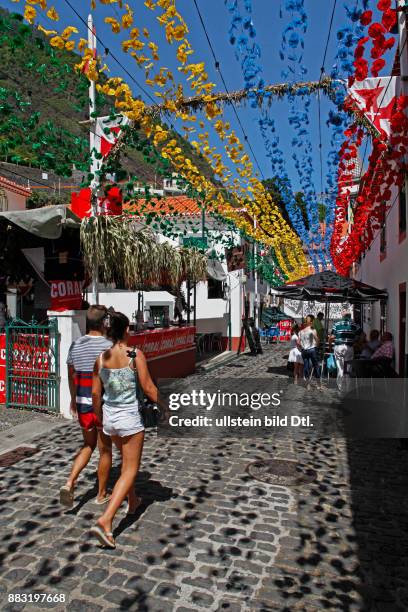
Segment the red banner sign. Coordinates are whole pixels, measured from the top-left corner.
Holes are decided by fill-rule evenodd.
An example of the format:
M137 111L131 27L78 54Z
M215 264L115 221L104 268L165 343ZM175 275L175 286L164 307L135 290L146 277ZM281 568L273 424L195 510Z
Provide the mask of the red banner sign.
M144 354L146 359L150 359L182 350L193 347L195 342L195 327L186 327L182 328L176 328L152 330L130 336L129 341L129 345L138 347Z
M280 337L280 340L290 340L291 336L292 321L290 320L283 320L279 322Z
M55 280L50 281L51 293L51 303L50 308L55 311L70 310L80 310L82 303L82 294L83 282L81 281L67 280Z
M20 379L19 384L13 387L12 396L13 401L20 403L26 403L40 406L47 405L47 388L46 384L40 384L40 379L47 379L49 374L49 367L48 336L44 336L42 345L38 347L33 334L20 334L18 340L13 345L13 377ZM6 403L6 336L4 333L0 335L0 404ZM36 385L33 381L37 381Z

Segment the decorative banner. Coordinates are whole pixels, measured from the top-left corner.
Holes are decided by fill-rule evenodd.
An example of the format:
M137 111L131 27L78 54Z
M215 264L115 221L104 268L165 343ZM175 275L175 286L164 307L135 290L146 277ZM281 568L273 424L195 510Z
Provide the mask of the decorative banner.
M113 119L108 116L96 118L95 131L95 136L94 145L97 152L101 154L103 158L107 157L113 147L118 142L119 135L124 126L128 124L129 122L128 118L123 115L118 115Z
M400 78L395 76L389 76L378 78L368 78L362 81L355 82L352 87L348 90L351 97L380 134L384 135L384 140L389 140L391 133L391 119L396 107L397 99L397 93L400 89Z
M81 309L82 299L83 281L61 280L50 281L51 295L51 302L50 309L54 311L75 310Z
M121 215L123 211L122 206L123 202L122 191L119 186L114 186L109 189L104 197L98 198L98 214L111 215ZM79 193L71 192L71 209L79 218L90 217L91 215L91 188L84 188Z

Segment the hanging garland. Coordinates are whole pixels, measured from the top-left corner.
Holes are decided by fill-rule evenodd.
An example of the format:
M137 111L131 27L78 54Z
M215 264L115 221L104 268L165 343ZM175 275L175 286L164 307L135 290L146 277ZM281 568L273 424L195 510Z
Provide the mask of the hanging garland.
M289 123L296 133L291 142L293 151L292 158L299 177L300 182L305 198L307 215L309 227L309 242L313 243L313 247L317 252L316 254L324 270L327 266L327 254L324 250L324 242L321 234L316 193L313 182L313 171L312 146L307 127L310 123L309 110L311 102L310 98L306 99L302 104L301 108L297 105L295 96L288 94L289 108ZM289 78L293 81L299 78L303 78L307 73L307 68L303 65L304 36L307 31L308 20L304 5L304 0L286 0L284 4L285 11L290 14L290 21L283 31L280 55L281 60L287 62L287 69L282 71L282 78ZM300 149L302 156L297 153Z
M356 201L351 230L345 237L343 231L344 224L347 220L347 212L349 204L349 198L353 177L354 162L358 153L358 149L361 144L363 135L362 130L354 126L347 130L347 138L340 152L339 179L339 193L336 210L336 223L332 240L332 256L337 269L340 273L348 274L353 262L359 259L369 247L375 234L382 226L383 216L386 212L386 203L390 201L392 195L391 186L400 187L403 183L405 173L407 169L404 158L408 151L408 118L405 113L408 106L408 96L400 96L397 100L396 106L391 120L392 135L389 147L378 138L373 140L373 148L369 160L368 168L361 181L361 188Z
M338 193L338 176L340 156L339 152L344 139L344 132L349 122L349 117L344 107L347 91L346 87L337 89L335 102L337 109L329 112L327 126L331 128L330 149L327 157L326 192L326 227L325 240L326 250L330 249L335 221L335 212ZM360 23L361 14L367 7L368 0L362 0L362 9L359 1L352 0L344 5L346 15L350 23L340 28L336 33L337 45L337 51L331 73L332 79L349 79L353 73L354 49L364 30ZM354 125L362 125L359 115L354 117ZM374 138L378 135L371 125L370 133Z
M108 83L103 86L107 95L116 96L118 109L127 111L131 119L140 120L140 125L148 136L153 135L154 144L160 144L161 139L160 130L155 127L152 135L153 126L143 117L144 105L140 100L133 99L129 88L120 79L109 79ZM212 186L199 173L190 160L182 158L178 149L177 144L170 140L163 145L161 151L162 155L171 159L174 166L181 174L186 173L186 178L191 179L197 188L208 197L208 192L212 196L214 191ZM289 234L286 242L293 244L291 249L286 249L289 254L289 259L293 261L289 266L292 273L299 268L298 259L302 260L303 255ZM207 85L201 65L197 70L193 67L188 68L187 72L192 72L192 77L196 76L194 87L201 92ZM174 19L171 23L166 24L166 33L171 41L179 36L180 32L174 24ZM79 70L84 67L84 63L89 62L89 49L83 48L83 59L78 66ZM213 111L217 112L209 101L206 114L210 115ZM222 203L222 197L218 194L215 199L216 204ZM53 37L50 42L57 46L61 42ZM158 3L174 9L174 3ZM96 67L92 64L91 76L96 77L92 71ZM31 11L28 19L34 19ZM281 264L285 265L284 261L281 255ZM231 216L237 215L232 210ZM252 231L248 223L247 223L248 230ZM117 25L112 23L113 27L117 29ZM166 9L167 17L171 16ZM245 164L245 159L240 163ZM70 29L68 36L72 34ZM275 228L271 223L271 229ZM47 3L43 2L46 8ZM185 30L182 26L183 34Z
M260 64L261 50L254 40L256 36L255 28L251 17L252 11L252 0L245 1L246 16L242 14L238 0L224 0L231 15L231 22L229 30L229 40L236 50L236 57L240 62L245 84L245 91L253 109L259 106L260 100L267 101L271 104L272 92L266 90L262 76L262 68ZM279 146L279 138L276 134L275 122L270 116L268 110L265 106L261 106L261 116L258 122L259 127L264 143L266 154L271 163L273 176L278 178L278 183L281 188L281 195L292 224L296 232L309 252L315 271L318 271L318 264L314 251L310 246L309 234L305 226L303 218L299 209L295 204L292 187L286 171L283 154ZM278 90L280 96L295 90L287 85L275 91L275 96ZM297 94L300 89L295 89Z
M339 176L339 192L336 204L335 221L331 247L334 262L338 271L349 273L352 263L358 259L370 245L375 233L381 226L386 203L391 197L391 185L401 186L403 179L403 174L406 169L404 157L408 149L408 139L406 135L408 124L406 113L408 98L404 96L398 96L390 120L392 136L387 147L380 134L372 140L372 149L367 170L361 178L361 187L356 203L351 230L344 238L342 229L346 219L350 188L351 175L362 139L362 134L355 125L345 132L346 139L340 151ZM371 67L371 74L376 77L385 64L382 56L395 45L395 37L386 38L385 33L394 29L397 20L396 11L392 10L390 0L380 0L377 6L382 14L381 22L372 23L373 11L366 10L359 15L360 22L368 31L368 36L360 37L354 51L354 72L349 80L350 84L367 78L369 70L369 62L363 57L368 41L372 42L371 57L374 61Z

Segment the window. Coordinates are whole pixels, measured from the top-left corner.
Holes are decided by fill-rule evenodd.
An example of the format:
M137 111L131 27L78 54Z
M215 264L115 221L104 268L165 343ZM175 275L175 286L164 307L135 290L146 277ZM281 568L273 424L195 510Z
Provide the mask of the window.
M150 306L150 311L153 322L155 327L162 327L163 325L164 311L164 306Z
M0 212L4 212L8 210L8 200L6 192L3 188L0 188Z
M208 299L223 299L224 297L224 291L223 282L209 277L208 282Z
M405 238L407 222L407 212L406 191L406 181L401 188L399 194L399 228L400 238L403 233Z

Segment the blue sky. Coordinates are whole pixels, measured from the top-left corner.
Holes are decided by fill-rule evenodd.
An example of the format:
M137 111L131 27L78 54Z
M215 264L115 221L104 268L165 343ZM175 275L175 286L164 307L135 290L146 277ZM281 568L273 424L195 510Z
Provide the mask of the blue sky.
M253 0L253 19L262 54L263 75L267 83L280 83L283 66L279 56L282 33L288 18L281 19L279 15L281 0ZM243 88L244 83L240 67L233 48L229 42L228 32L230 17L223 0L197 0L228 87L230 91ZM334 0L305 0L305 6L308 16L308 31L305 37L304 63L308 69L307 80L318 80ZM193 0L177 0L177 7L187 22L190 31L189 38L196 53L190 57L192 61L205 61L210 78L217 86L217 90L224 90L214 66L214 62L194 5ZM166 66L177 74L176 46L170 46L166 43L162 29L156 20L157 13L147 10L142 0L127 0L135 14L135 26L148 27L151 33L151 39L159 44L160 65ZM103 47L109 48L140 83L144 83L144 73L138 68L133 59L122 52L120 45L122 34L114 35L102 19L107 15L114 15L113 5L106 7L98 6L98 10L94 12L97 32L104 45L99 45L98 52L103 54ZM259 111L246 106L239 106L238 112L261 167L265 178L271 175L270 165L258 127ZM273 103L271 114L279 127L280 143L285 155L288 173L295 189L299 187L298 174L292 164L290 143L293 132L287 120L288 104L284 101ZM310 114L311 123L309 127L310 138L313 144L313 175L316 192L320 192L320 171L318 151L317 99L313 97ZM346 21L344 3L338 1L325 64L326 72L330 73L336 51L336 32ZM54 5L61 17L57 26L76 25L82 36L86 36L86 28L63 0L55 0ZM327 114L332 105L322 97L323 161L328 152L330 132L326 125ZM148 102L145 96L114 61L111 56L106 61L111 70L111 76L123 76L132 87L135 94L140 95ZM88 15L90 2L70 0L85 21ZM241 139L242 134L231 110L227 106L223 116L230 121ZM17 10L19 6L8 0L2 0L2 5L12 10ZM43 24L50 28L50 21L39 18ZM222 151L216 136L212 141ZM377 2L371 2L374 11ZM189 93L189 88L185 85L185 91ZM324 162L324 176L327 169Z

